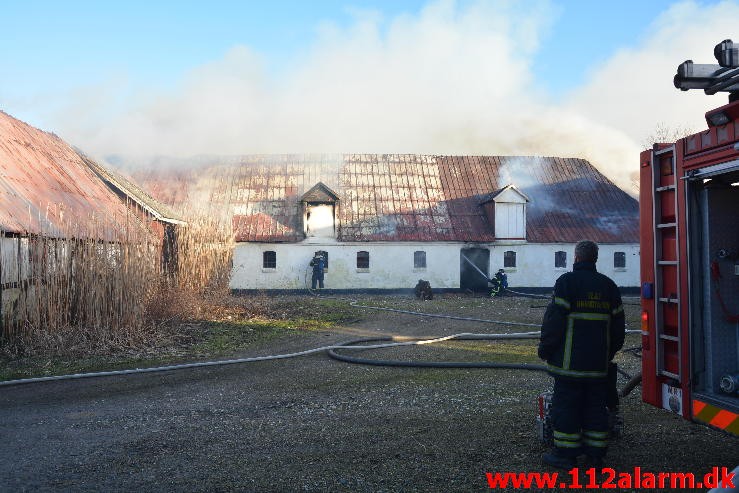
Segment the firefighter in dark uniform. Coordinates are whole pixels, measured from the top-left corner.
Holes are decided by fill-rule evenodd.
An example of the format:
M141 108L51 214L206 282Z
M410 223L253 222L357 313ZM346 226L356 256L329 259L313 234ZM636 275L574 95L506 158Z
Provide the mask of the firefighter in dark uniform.
M505 273L504 269L499 269L495 275L487 281L491 284L491 296L496 297L503 296L505 290L508 287L507 276Z
M325 261L324 257L320 251L319 252L315 252L314 257L310 262L310 266L312 266L312 270L311 289L316 289L317 283L320 290L324 288L324 275Z
M495 275L495 279L496 279L499 285L500 289L500 295L502 296L504 291L508 288L508 284L507 275L504 270L505 269L499 269Z
M581 241L576 245L573 271L562 275L556 281L552 300L548 306L543 320L538 355L547 362L549 372L554 378L554 392L552 406L554 449L543 456L543 461L552 466L568 470L575 466L577 455L585 454L589 465L597 467L602 465L608 441L608 415L606 407L608 391L608 378L609 364L616 353L623 346L625 334L625 320L620 293L615 283L608 277L595 271L599 247L592 241Z

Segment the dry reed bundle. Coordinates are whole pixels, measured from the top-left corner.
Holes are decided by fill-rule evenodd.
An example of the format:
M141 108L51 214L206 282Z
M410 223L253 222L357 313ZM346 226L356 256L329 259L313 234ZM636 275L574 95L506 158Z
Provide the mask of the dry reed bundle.
M220 289L226 285L230 272L233 247L233 235L228 225L215 217L202 214L195 214L189 218L188 224L178 231L177 245L178 253L178 283L181 288L197 291Z
M188 225L178 231L179 267L179 287L194 290L205 294L226 288L230 274L234 244L232 220L232 206L234 190L234 168L225 167L211 177L200 179L190 192L187 201L179 206L180 215L186 218Z
M65 225L66 237L41 233L27 236L2 234L0 249L2 276L2 333L5 340L21 349L38 346L38 340L54 341L60 333L69 336L72 327L79 341L117 341L122 344L143 327L146 305L154 294L158 272L157 239L144 229L141 222L128 217L124 222L98 215L81 222Z

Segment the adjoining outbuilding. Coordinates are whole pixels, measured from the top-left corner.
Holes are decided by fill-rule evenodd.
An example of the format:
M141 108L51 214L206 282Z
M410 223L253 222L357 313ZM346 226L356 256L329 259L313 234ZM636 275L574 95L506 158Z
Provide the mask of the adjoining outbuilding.
M0 301L0 335L8 335L18 327L36 329L87 323L91 324L122 323L137 312L128 298L147 291L149 286L136 287L126 283L153 283L161 268L174 268L176 253L173 227L184 223L128 181L103 167L53 134L39 130L0 111ZM136 265L141 277L121 276L126 254L134 244L142 255L131 259ZM146 259L161 257L161 266L154 265Z

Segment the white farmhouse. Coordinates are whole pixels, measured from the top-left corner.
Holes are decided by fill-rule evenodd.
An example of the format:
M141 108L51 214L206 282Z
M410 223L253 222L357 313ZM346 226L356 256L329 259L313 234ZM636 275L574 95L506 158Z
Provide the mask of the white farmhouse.
M328 261L325 273L325 288L339 290L393 290L413 288L419 279L428 280L434 289L465 290L483 289L488 285L480 271L490 278L499 268L505 268L511 288L550 288L558 276L572 268L574 244L581 239L592 239L600 244L599 270L614 279L620 287L639 286L638 202L617 187L587 161L573 158L348 154L343 155L296 155L248 156L208 161L189 177L201 195L211 184L210 200L230 212L236 242L230 286L234 291L271 290L301 290L310 284L309 262L316 251L326 252Z

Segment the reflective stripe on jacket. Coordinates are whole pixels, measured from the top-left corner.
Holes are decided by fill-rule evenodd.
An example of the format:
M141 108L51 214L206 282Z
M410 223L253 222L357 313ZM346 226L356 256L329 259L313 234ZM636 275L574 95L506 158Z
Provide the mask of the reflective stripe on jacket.
M547 361L549 371L555 375L573 378L606 378L608 371L608 364L616 353L623 346L625 333L625 322L620 292L614 282L606 276L597 272L593 262L578 262L573 267L573 271L563 275L556 281L552 300L548 306L544 317L538 353L541 358Z

